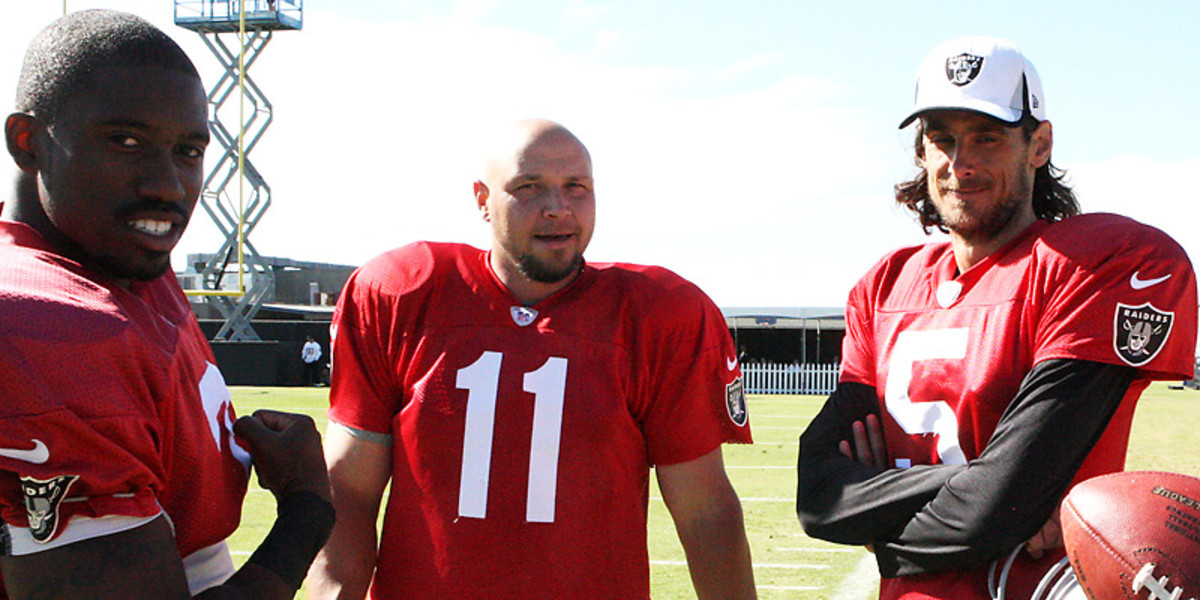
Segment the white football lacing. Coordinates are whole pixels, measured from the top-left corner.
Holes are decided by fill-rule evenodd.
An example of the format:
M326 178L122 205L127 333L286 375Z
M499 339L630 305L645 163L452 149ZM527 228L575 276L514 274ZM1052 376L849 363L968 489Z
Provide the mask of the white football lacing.
M1145 588L1150 600L1180 600L1184 592L1182 588L1178 586L1169 592L1167 588L1169 577L1164 576L1156 580L1153 573L1155 567L1155 563L1146 563L1139 571L1133 580L1133 591L1138 592ZM1190 600L1197 600L1193 596Z

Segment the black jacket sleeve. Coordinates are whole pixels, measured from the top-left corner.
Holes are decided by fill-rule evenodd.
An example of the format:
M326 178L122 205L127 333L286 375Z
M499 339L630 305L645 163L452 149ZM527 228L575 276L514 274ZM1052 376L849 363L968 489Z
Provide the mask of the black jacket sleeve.
M1055 509L1083 461L1104 430L1137 373L1133 368L1078 360L1048 360L1033 367L1007 409L982 455L965 466L932 466L882 471L833 457L838 442L848 438L849 424L864 417L865 401L831 400L813 422L818 428L801 436L798 511L809 535L843 543L873 543L881 575L891 577L978 566L1003 555L1036 534ZM873 388L859 385L868 392L878 411Z
M912 516L934 498L952 475L966 467L962 466L918 466L905 470L893 469L882 471L844 456L838 449L839 442L852 439L852 422L865 420L868 414L879 415L879 402L874 387L845 381L840 384L800 437L798 468L797 513L805 532L810 536L838 543L861 545L873 543L904 526Z

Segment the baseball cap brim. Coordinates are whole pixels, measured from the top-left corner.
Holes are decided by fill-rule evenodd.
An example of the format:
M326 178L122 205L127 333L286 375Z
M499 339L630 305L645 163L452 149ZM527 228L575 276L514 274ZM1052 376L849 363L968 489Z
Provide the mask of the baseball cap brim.
M966 37L939 44L925 57L919 72L914 107L898 127L904 128L925 113L936 110L966 110L986 115L1012 125L1017 124L1027 114L1040 121L1046 118L1041 83L1034 67L1011 42L995 38L981 37Z

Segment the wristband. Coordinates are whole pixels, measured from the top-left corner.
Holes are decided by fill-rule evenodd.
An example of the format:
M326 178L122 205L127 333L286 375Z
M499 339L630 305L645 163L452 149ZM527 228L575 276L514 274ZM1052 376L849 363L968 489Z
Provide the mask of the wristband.
M329 537L335 518L335 511L332 504L311 492L305 491L290 494L278 501L277 517L269 533L248 560L275 573L294 590L299 590L312 562Z

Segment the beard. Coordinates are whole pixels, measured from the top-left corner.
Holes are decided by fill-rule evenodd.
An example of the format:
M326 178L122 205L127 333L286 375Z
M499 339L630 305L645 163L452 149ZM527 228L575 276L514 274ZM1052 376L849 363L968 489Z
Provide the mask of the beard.
M573 275L583 265L583 258L581 254L576 253L567 264L551 264L536 257L531 254L526 253L518 256L516 260L518 269L523 275L533 281L541 283L558 283Z
M1016 188L1004 198L998 200L995 204L980 211L971 211L965 206L949 207L935 206L942 224L949 230L965 240L978 243L997 238L1022 212L1022 209L1032 196L1032 178L1020 177Z

